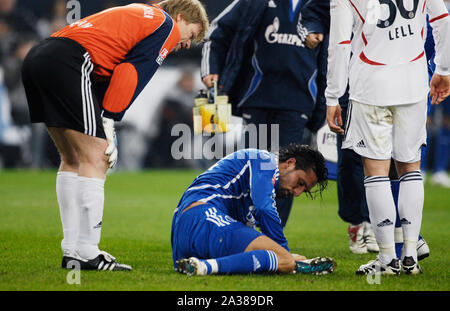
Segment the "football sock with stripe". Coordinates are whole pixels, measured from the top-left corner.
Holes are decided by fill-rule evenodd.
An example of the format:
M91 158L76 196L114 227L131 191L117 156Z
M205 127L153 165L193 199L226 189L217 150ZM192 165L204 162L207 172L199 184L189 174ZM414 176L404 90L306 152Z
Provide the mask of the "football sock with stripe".
M397 258L401 258L402 251L403 247L403 232L401 223L398 211L398 202L399 190L400 182L397 180L391 180L391 186L396 207L396 212L397 214L395 226L395 249L397 257ZM422 239L422 237L419 233L418 238L418 240Z
M276 272L278 265L278 260L276 255L273 251L263 250L255 250L214 259L206 260L201 260L206 263L207 269L207 274L244 274L253 273Z
M105 180L103 179L82 177L80 175L78 182L78 203L80 207L80 224L79 235L76 248L77 251L80 256L86 259L92 259L98 256L100 252L98 246L100 241L102 221L104 202L104 186Z
M70 254L75 251L76 243L78 238L80 211L77 202L77 192L78 176L75 172L61 171L57 173L56 182L56 191L57 199L60 211L60 215L63 231L63 239L61 242L61 247L65 255L66 254Z
M370 220L373 227L376 240L380 250L379 253L379 259L386 264L390 263L392 259L396 258L395 247L394 233L396 214L395 205L391 189L390 180L388 176L372 176L368 177L365 177L364 182Z
M404 247L402 253L402 258L406 256L412 256L417 262L417 243L422 220L422 213L424 201L424 193L423 178L420 171L414 171L404 174L399 178L400 184L399 192L398 209L399 218L402 226Z

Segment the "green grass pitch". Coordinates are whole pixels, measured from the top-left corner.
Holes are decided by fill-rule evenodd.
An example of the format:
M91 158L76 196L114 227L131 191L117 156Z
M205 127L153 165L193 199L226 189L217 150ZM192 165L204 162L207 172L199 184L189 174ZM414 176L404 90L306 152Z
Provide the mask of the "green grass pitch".
M81 271L79 284L67 284L68 270L60 269L61 257L60 242L63 238L55 192L56 171L0 171L0 290L93 290L204 291L299 291L322 290L393 290L448 291L450 287L449 273L450 249L449 225L450 221L449 190L425 185L426 196L423 218L422 233L431 248L431 256L421 262L424 274L415 276L382 277L378 280L354 275L356 270L361 264L373 259L375 255L354 255L348 250L347 225L337 216L336 182L331 182L322 199L310 200L303 196L296 199L285 233L292 251L310 257L322 255L334 257L338 264L337 270L333 274L321 276L299 275L261 275L190 277L176 273L172 265L170 241L170 233L172 214L182 193L199 172L195 171L171 171L157 170L135 173L117 173L109 175L105 186L106 198L103 222L101 248L116 256L119 261L133 266L133 272L113 272Z

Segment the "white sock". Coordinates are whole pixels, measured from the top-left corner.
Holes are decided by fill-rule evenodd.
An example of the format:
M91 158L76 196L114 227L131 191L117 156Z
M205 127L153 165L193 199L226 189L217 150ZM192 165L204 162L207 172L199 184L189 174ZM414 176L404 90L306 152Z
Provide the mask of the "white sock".
M399 178L400 182L398 205L398 210L400 219L402 226L404 244L402 252L402 259L406 256L412 256L417 263L417 242L422 220L422 213L424 201L424 187L422 174L418 171L413 171L403 175Z
M79 235L76 248L77 251L80 256L86 259L92 259L98 256L100 252L98 245L100 241L102 220L104 203L104 187L105 179L81 177L78 178L78 197L77 197L81 212L80 213L80 224Z
M64 171L57 172L56 183L56 193L59 206L63 232L63 239L61 242L61 247L65 255L66 254L70 254L74 252L78 238L80 211L77 202L77 190L78 176L76 173Z
M388 176L373 176L369 177L365 177L364 182L370 220L373 228L375 237L380 250L379 253L379 257L382 262L386 264L390 263L392 259L396 258L394 234L396 215L395 205L391 189L390 180Z

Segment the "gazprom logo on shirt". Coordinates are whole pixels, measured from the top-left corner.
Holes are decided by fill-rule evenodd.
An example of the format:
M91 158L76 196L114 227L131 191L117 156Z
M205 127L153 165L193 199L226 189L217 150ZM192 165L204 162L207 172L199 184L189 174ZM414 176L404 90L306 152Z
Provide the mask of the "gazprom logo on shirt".
M167 56L169 52L168 51L166 48L163 48L159 54L159 55L156 60L157 63L161 66L163 62Z
M275 17L273 23L266 28L265 35L266 41L271 44L283 44L304 47L304 45L302 41L298 35L297 34L283 33L278 33L280 25L280 23L278 17Z

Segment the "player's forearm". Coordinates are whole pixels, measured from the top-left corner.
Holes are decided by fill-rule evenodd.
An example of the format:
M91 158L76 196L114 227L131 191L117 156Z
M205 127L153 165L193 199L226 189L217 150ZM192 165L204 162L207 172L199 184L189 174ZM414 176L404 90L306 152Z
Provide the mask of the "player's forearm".
M329 63L328 73L327 78L327 87L325 91L326 105L329 106L337 106L339 103L339 98L343 96L345 92L346 88L348 84L348 61L342 59L347 56L345 55L342 57L338 54L343 54L345 53L337 53L334 55L330 55L329 59L336 59ZM341 64L337 59L341 59Z
M316 80L317 84L317 91L316 106L315 104L313 115L321 115L325 116L326 108L326 104L325 91L327 87L327 80L328 58L329 35L325 35L323 40L318 59L318 71Z
M435 61L436 66L435 73L445 76L450 74L450 39L449 41L450 33L450 17L448 12L445 6L442 1L427 1L427 8L429 15L429 20L430 24L433 29L433 35L435 43L435 52L436 50Z
M122 63L115 68L111 80L110 84L106 92L103 102L104 116L118 120L120 120L124 112L130 104L135 93L138 81L138 75L134 66L129 63Z
M220 74L225 60L227 51L219 46L213 42L206 42L203 47L202 51L201 70L201 76L202 78L209 75L214 74Z
M288 246L288 242L284 235L282 226L278 216L276 217L279 219L275 220L272 216L268 217L262 217L261 219L257 219L261 229L262 234L263 233L270 238L280 245L288 251L290 251Z
M329 15L330 7L330 0L314 0L306 3L302 10L302 14L303 24L308 30L310 32L320 33L327 34L329 30L329 26L330 14Z
M328 57L327 87L325 93L327 106L336 106L340 97L342 97L345 92L348 83L349 69L349 64L351 52L351 39L353 23L353 16L345 1L333 0L330 11L331 17L330 36L329 40Z
M447 23L440 25L442 27L436 27L433 29L433 33L435 41L435 45L436 55L434 60L436 65L435 73L442 75L450 75L450 40L447 38L450 38L450 22L448 22L450 19L447 15Z
M233 38L236 34L238 28L241 23L241 18L246 6L245 1L234 1L227 7L226 7L222 13L212 21L210 30L202 49L201 74L202 78L211 74L220 74Z

